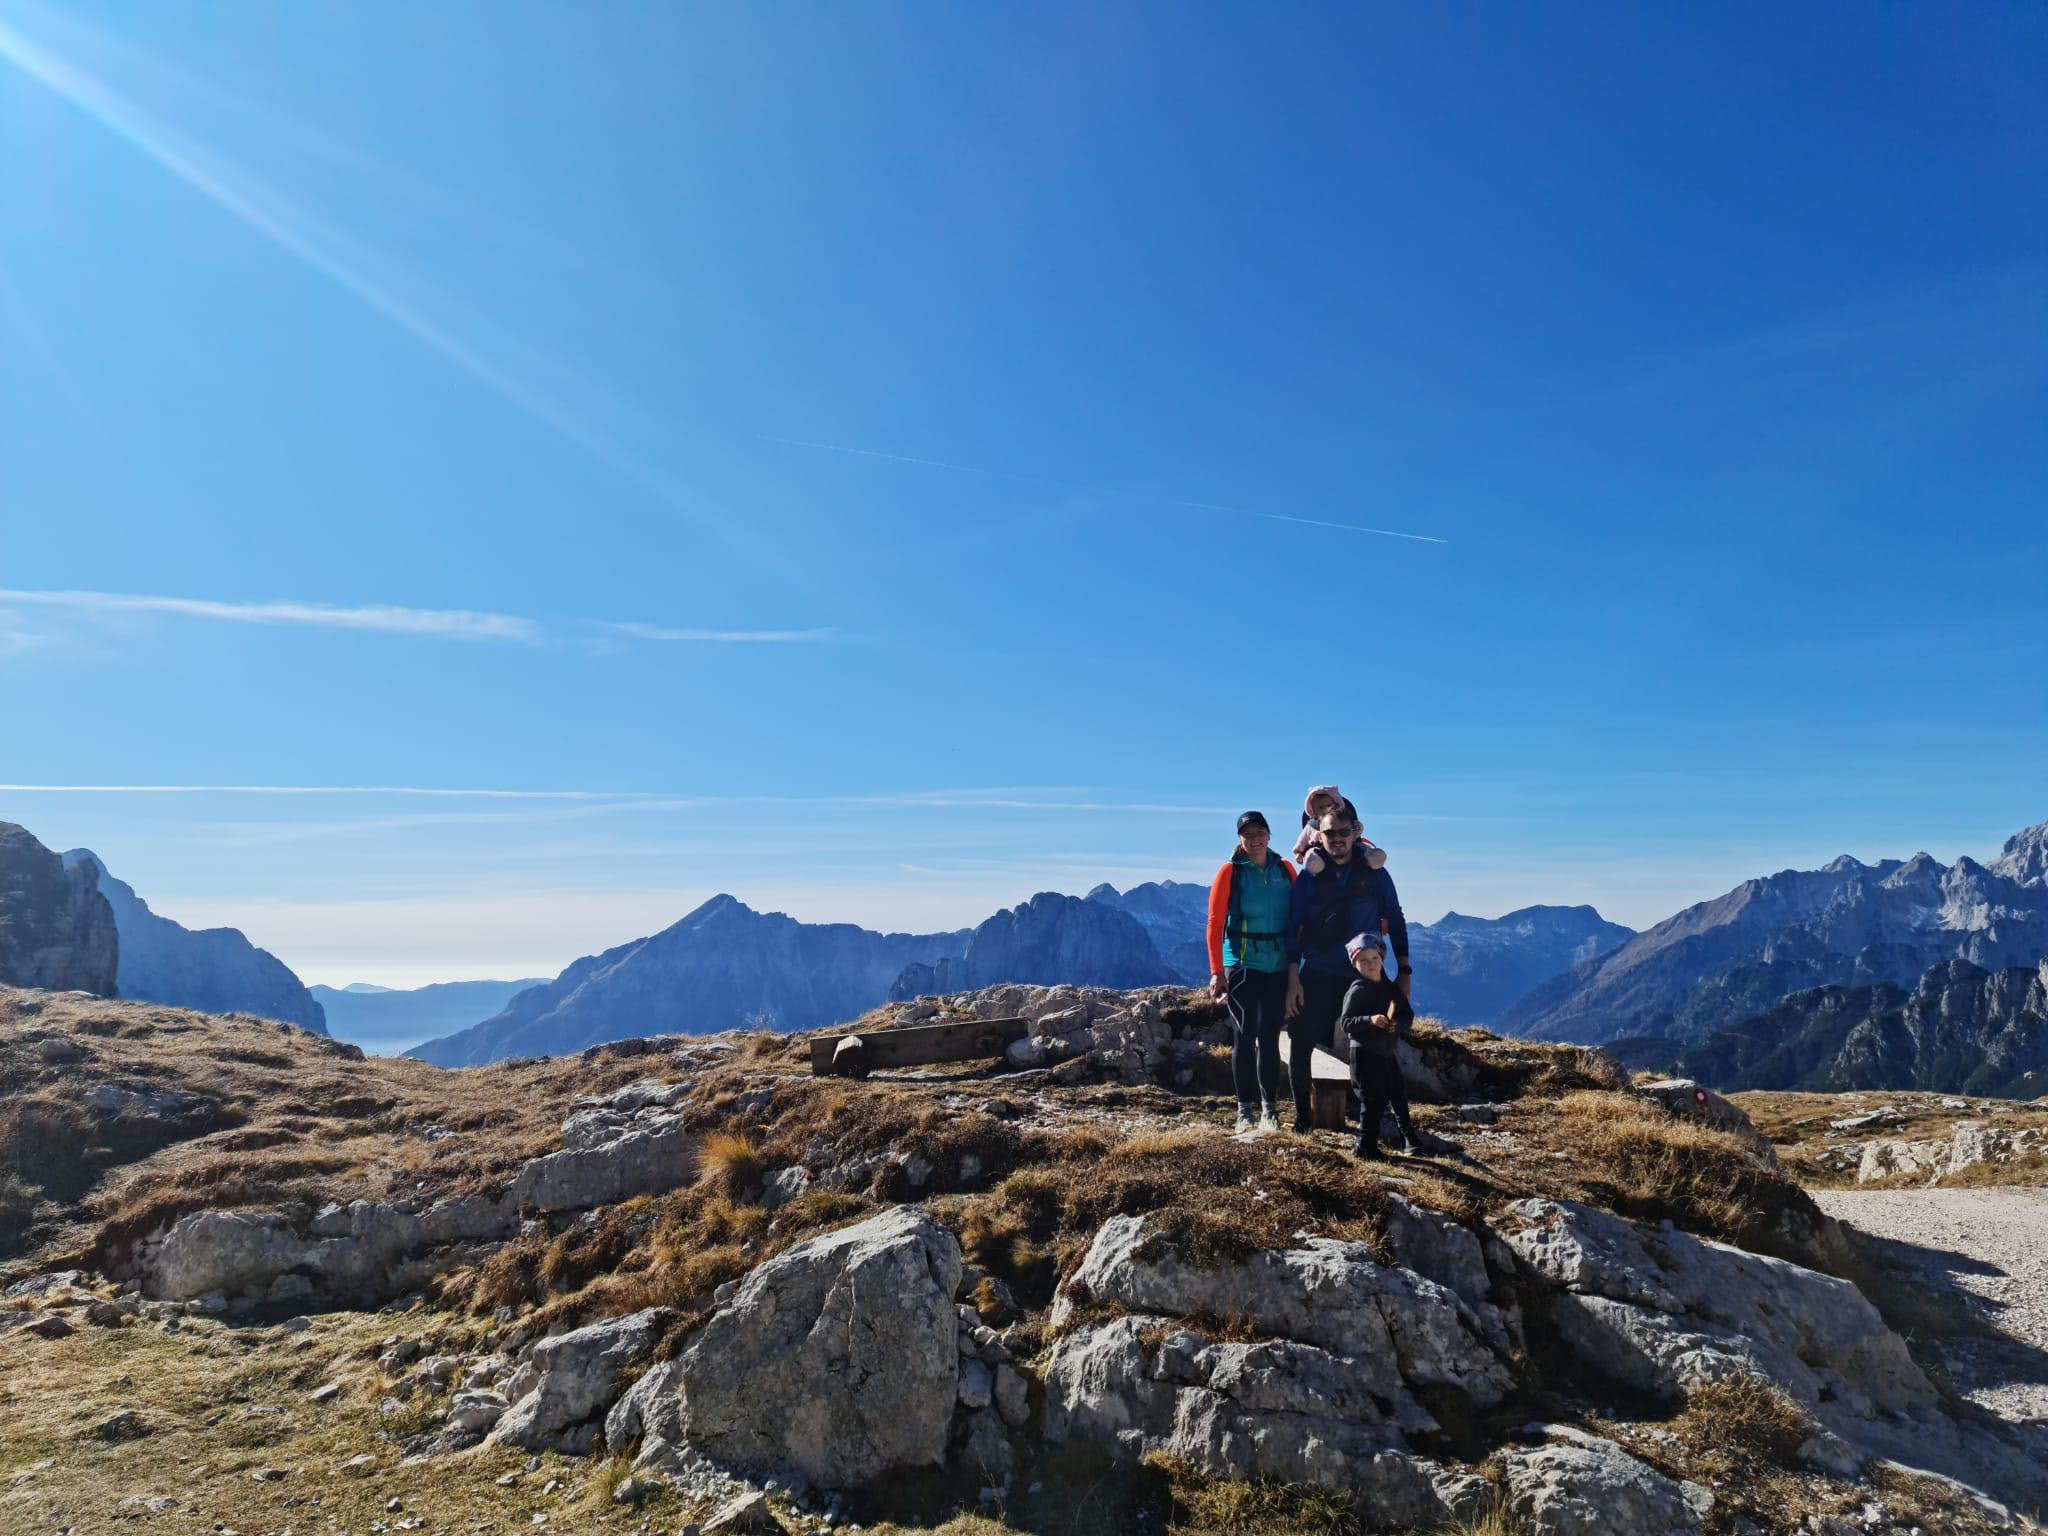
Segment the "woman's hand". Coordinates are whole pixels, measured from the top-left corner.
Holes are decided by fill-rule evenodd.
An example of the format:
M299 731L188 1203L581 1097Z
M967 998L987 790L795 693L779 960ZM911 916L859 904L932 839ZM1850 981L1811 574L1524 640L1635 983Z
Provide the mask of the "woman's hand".
M1305 1000L1303 989L1297 973L1290 969L1287 986L1284 1009L1285 1016L1290 1019L1296 1017L1302 1010Z
M1223 1000L1227 990L1225 974L1219 971L1213 973L1209 986L1210 995L1217 1000Z

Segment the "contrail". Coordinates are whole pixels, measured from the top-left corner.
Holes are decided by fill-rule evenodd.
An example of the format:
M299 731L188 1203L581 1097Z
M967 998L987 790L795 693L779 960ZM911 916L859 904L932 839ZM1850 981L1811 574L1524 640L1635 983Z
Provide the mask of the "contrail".
M762 440L783 445L909 464L960 473L1053 486L1101 495L1197 510L1249 516L1328 529L1445 545L1451 542L1441 537L1267 512L1251 508L1117 490L1043 476L1015 473L845 445L762 434Z
M0 589L0 604L44 606L90 613L152 613L244 624L306 626L470 640L536 642L541 638L541 626L527 618L463 610L432 610L386 605L343 607L301 602L238 603L166 596L115 594L89 591Z
M994 475L998 472L942 461L843 445L796 439L764 434L762 440L784 445L879 459L977 475ZM1065 482L1045 480L1040 477L1003 474L1002 478L1035 480L1040 483L1061 484Z
M697 518L703 514L684 504L673 486L636 456L492 362L383 284L324 247L259 182L162 124L109 87L0 23L0 58L79 109L194 190L285 251L289 252L507 401L582 447L585 451L667 503Z
M840 638L839 632L829 628L790 630L728 630L697 628L673 628L634 622L605 623L602 628L622 635L654 642L770 644L829 643Z

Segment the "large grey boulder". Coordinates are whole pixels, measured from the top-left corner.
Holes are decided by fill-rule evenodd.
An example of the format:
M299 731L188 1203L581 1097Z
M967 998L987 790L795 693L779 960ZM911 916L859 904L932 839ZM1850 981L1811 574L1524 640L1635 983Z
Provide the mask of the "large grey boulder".
M1875 1140L1864 1145L1857 1169L1858 1183L1868 1183L1901 1176L1921 1177L1929 1180L1948 1170L1951 1143L1930 1139L1908 1141L1903 1139L1892 1138Z
M1193 1264L1141 1217L1106 1222L1055 1306L1054 1327L1074 1322L1083 1306L1108 1305L1130 1314L1074 1328L1057 1339L1046 1366L1043 1435L1052 1443L1085 1445L1129 1462L1157 1449L1219 1479L1271 1478L1349 1491L1389 1522L1432 1524L1467 1513L1484 1494L1477 1481L1412 1453L1412 1441L1442 1428L1420 1394L1452 1391L1477 1409L1500 1403L1513 1384L1492 1337L1506 1335L1484 1268L1466 1269L1469 1255L1411 1210L1410 1247L1478 1288L1475 1304L1412 1269L1380 1263L1366 1244L1314 1239L1302 1247L1208 1267ZM1235 1318L1265 1338L1219 1342L1182 1318Z
M277 1217L241 1211L202 1211L185 1216L173 1225L144 1271L144 1294L158 1299L189 1299L213 1293L227 1293L267 1283L303 1262L309 1245Z
M256 1293L287 1276L300 1275L335 1293L376 1294L422 1278L412 1274L423 1256L458 1244L504 1240L518 1231L518 1207L504 1197L461 1196L447 1198L417 1210L406 1204L362 1201L324 1207L303 1236L274 1214L240 1211L203 1211L180 1218L161 1239L144 1243L134 1266L147 1296L159 1299L187 1299L208 1294Z
M565 1136L575 1143L561 1151L531 1160L515 1176L508 1191L516 1205L545 1211L584 1209L679 1187L695 1175L694 1145L677 1116L639 1116L609 1137L592 1134L598 1127L574 1114L565 1126Z
M1511 1450L1502 1459L1505 1510L1535 1536L1699 1536L1714 1496L1698 1485L1669 1478L1609 1442L1588 1439L1582 1442Z
M532 1349L526 1362L505 1384L502 1395L512 1403L495 1422L487 1441L536 1450L589 1443L587 1425L619 1396L623 1372L650 1356L666 1324L676 1315L670 1309L652 1308L541 1340Z
M749 1273L729 1302L707 1322L675 1364L677 1443L735 1471L832 1487L854 1487L895 1469L941 1462L957 1394L959 1247L952 1235L916 1207L898 1207L856 1225L799 1244Z
M1116 1217L1102 1225L1080 1267L1054 1304L1053 1326L1065 1324L1077 1303L1086 1302L1178 1318L1195 1314L1242 1319L1262 1332L1392 1368L1408 1383L1456 1387L1482 1407L1493 1406L1511 1390L1512 1377L1488 1341L1489 1328L1477 1309L1450 1289L1407 1268L1381 1264L1367 1244L1312 1238L1302 1248L1264 1252L1210 1269L1191 1263L1171 1244L1148 1235L1146 1217Z
M1854 1284L1795 1264L1671 1230L1641 1227L1604 1211L1571 1202L1523 1199L1508 1207L1509 1219L1524 1223L1505 1240L1539 1280L1551 1287L1547 1319L1575 1360L1592 1372L1675 1402L1692 1386L1750 1375L1776 1387L1863 1457L1885 1457L1952 1476L2016 1502L2040 1502L2048 1487L2039 1457L2048 1444L2028 1444L2020 1427L1959 1423L1908 1351Z

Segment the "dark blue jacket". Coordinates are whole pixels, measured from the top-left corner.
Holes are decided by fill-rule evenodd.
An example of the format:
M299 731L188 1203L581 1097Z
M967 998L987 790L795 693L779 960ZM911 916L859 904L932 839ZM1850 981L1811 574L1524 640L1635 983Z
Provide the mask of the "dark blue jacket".
M1320 875L1304 872L1297 877L1291 895L1287 937L1288 962L1328 974L1350 974L1354 971L1343 947L1350 937L1358 933L1379 934L1383 917L1394 954L1402 971L1408 968L1409 940L1404 916L1393 881L1385 869L1368 870L1362 857L1355 856L1344 865L1326 864ZM1341 909L1342 920L1323 923L1320 918L1332 908ZM1319 928L1328 930L1320 943L1312 937Z

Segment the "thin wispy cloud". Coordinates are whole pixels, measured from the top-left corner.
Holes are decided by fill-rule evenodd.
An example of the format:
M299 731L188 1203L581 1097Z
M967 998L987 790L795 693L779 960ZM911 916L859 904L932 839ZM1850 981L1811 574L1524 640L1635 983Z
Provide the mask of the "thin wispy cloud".
M251 625L302 626L477 641L536 642L542 637L541 627L532 620L488 612L424 609L388 605L340 606L299 602L228 602L170 596L118 594L92 591L0 589L0 604L51 608L100 617L130 614L163 615Z
M643 794L622 791L548 790L458 787L209 784L0 784L0 792L62 794L158 795L349 796L397 796L531 800L634 800L650 798Z
M605 811L660 813L691 809L755 806L819 806L1125 815L1129 814L1222 816L1232 814L1228 807L1137 800L1044 798L1019 795L1013 791L983 792L968 790L919 791L866 795L691 795L665 791L579 790L542 790L460 787L189 784L0 784L0 793L126 795L379 796L604 802Z
M293 601L235 602L162 595L126 594L80 590L0 589L0 611L10 605L53 610L97 621L142 615L253 625L311 627L439 639L540 644L551 637L540 620L514 615L458 609L426 609L385 604L339 605ZM762 629L663 626L645 623L596 621L587 626L611 635L653 643L752 644L786 645L835 643L846 636L834 628ZM8 616L0 612L0 652L46 643L48 637L23 631L22 643L10 646Z
M792 447L926 467L944 471L1049 486L1118 499L1304 525L1328 529L1442 545L1451 542L1445 538L1338 521L1314 519L1231 505L1121 490L1038 475L1022 474L860 447L764 434L762 440Z
M609 632L653 642L684 643L785 644L827 643L843 638L838 630L827 628L776 630L737 630L706 628L678 628L631 622L604 623L603 628Z

